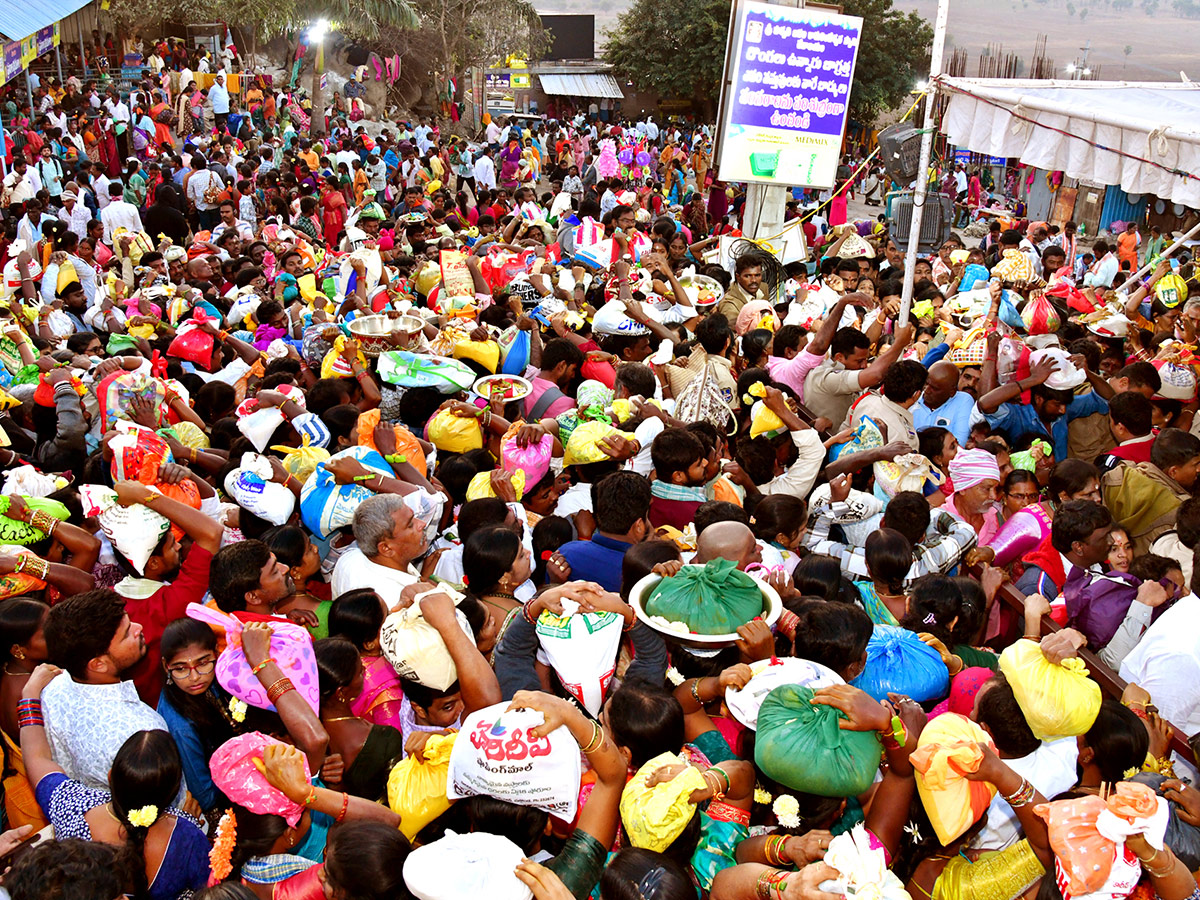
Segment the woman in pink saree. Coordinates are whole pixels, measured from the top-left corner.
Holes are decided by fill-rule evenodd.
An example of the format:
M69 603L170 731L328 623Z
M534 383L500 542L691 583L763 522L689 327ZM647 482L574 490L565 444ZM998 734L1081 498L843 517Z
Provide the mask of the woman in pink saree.
M379 633L388 611L383 601L376 592L370 589L358 589L343 593L332 606L329 616L329 634L347 639L357 647L360 653L363 671L363 687L361 692L350 704L352 714L377 725L390 725L400 729L400 712L403 696L397 674L380 652Z

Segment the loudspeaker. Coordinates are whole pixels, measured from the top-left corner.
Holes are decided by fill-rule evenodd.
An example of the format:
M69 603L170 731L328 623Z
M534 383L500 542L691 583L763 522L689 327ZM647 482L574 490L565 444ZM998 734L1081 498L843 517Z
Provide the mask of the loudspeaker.
M939 248L950 237L955 211L955 198L927 189L925 207L918 239L919 252L931 252ZM891 209L890 233L899 248L906 249L910 235L915 192L905 191L895 196Z
M879 158L887 173L900 185L907 185L918 173L921 138L921 130L904 122L884 128L877 137L880 150Z

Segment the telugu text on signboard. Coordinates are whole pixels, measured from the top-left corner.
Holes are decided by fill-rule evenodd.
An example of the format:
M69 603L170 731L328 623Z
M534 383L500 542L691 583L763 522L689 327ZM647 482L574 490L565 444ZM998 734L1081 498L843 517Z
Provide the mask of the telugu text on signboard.
M726 89L723 97L718 166L722 180L825 187L833 186L845 126L853 75L863 19L814 9L794 8L747 0L738 4L731 27L730 51L726 61Z

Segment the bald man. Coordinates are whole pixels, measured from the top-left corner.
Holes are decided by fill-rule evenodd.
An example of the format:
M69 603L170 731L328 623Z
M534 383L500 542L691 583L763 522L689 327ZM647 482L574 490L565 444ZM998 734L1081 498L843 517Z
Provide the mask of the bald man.
M912 407L914 426L918 432L927 427L940 426L951 431L961 446L965 446L969 436L972 412L975 408L975 398L959 389L960 371L953 363L940 361L931 365L921 399Z
M194 284L213 280L214 272L212 265L207 257L203 256L199 256L188 261L187 266L187 273L188 281Z
M693 562L703 564L715 559L720 558L737 561L737 568L744 572L747 566L762 562L762 555L756 539L750 528L739 522L725 521L711 524L699 535L696 555Z

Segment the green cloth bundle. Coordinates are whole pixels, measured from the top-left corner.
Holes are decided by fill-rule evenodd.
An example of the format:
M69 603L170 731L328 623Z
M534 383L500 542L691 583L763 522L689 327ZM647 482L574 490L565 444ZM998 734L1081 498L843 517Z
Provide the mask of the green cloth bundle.
M646 614L686 625L690 632L707 635L728 634L763 613L764 597L759 585L745 573L738 570L736 560L715 559L702 566L686 566L675 576L663 578L651 593L644 605Z
M768 777L794 790L825 797L854 797L869 788L880 765L882 749L879 739L873 732L859 732L839 729L839 720L845 715L831 706L810 704L815 691L799 685L782 685L771 692L763 702L758 713L755 743L755 764Z

